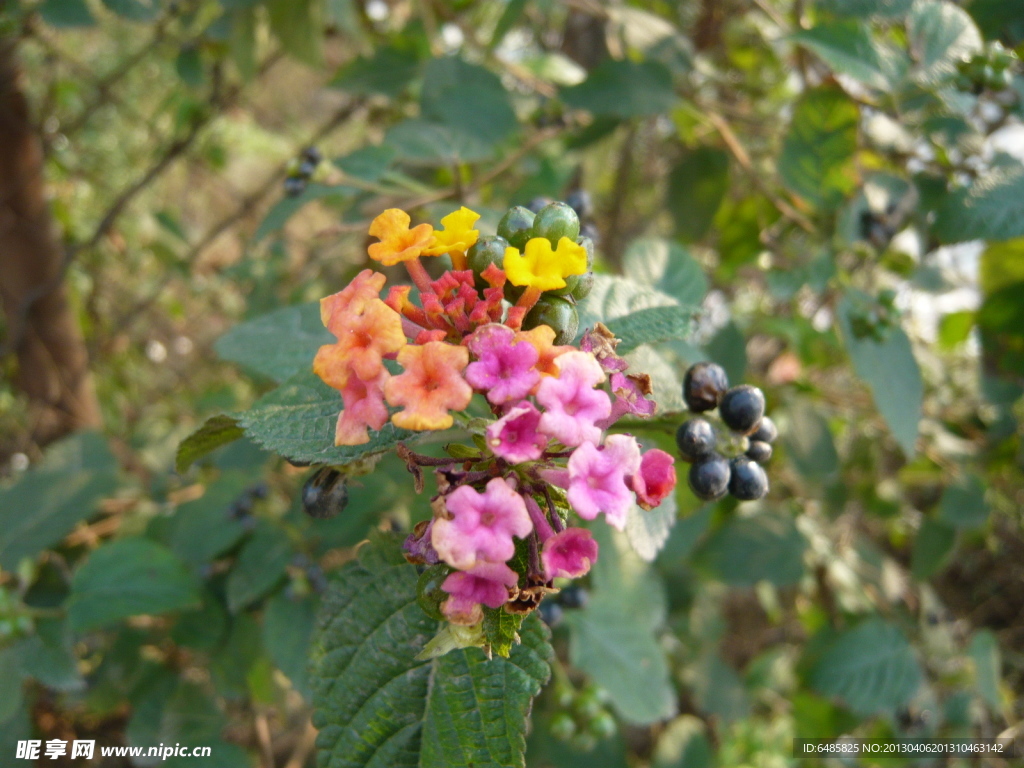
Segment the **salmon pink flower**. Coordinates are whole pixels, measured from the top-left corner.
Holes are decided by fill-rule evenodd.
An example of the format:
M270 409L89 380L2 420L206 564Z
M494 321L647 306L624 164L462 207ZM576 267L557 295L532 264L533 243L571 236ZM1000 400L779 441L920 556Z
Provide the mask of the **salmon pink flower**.
M533 404L527 401L523 401L509 410L505 415L488 426L486 433L487 442L494 454L512 463L536 460L540 458L549 439L538 431L541 414Z
M568 528L551 536L544 541L541 554L541 560L546 578L550 580L556 578L577 578L586 574L597 559L599 547L588 529L580 528Z
M630 484L636 495L638 504L644 509L650 510L657 506L674 490L677 480L673 456L659 449L653 449L643 454L638 471L630 478Z
M359 315L351 311L332 315L331 321L339 342L320 347L314 362L314 371L329 385L338 389L344 386L350 373L365 381L375 379L383 368L382 356L399 351L406 343L400 315L377 297L365 302Z
M472 389L460 375L468 363L469 352L466 348L439 341L431 341L422 345L406 345L398 352L397 361L406 369L403 373L387 380L384 389L388 404L405 406L404 410L393 415L392 422L398 427L414 430L436 430L450 428L454 420L448 410L461 410L467 407L472 396Z
M339 416L335 436L335 445L359 445L369 442L368 427L379 431L388 420L388 411L383 398L383 385L390 375L382 368L378 376L371 380L364 381L355 376L350 376L341 390L344 407Z
M522 497L502 478L494 478L488 482L484 492L480 493L465 484L446 496L445 507L449 517L442 516L435 519L432 530L432 544L441 558L454 567L464 570L472 567L479 562L503 563L515 554L514 535L524 539L532 530L533 526Z
M367 303L377 298L387 279L384 274L367 269L360 272L344 290L320 300L321 319L324 326L336 336L341 337L341 330L338 326L348 317L362 313Z
M558 372L557 377L545 377L537 387L536 400L546 409L540 420L540 431L558 440L566 446L574 447L588 441L595 443L601 439L601 430L595 423L611 414L611 403L606 392L593 388L605 380L605 375L595 358L589 353L573 351L562 354L555 362Z
M514 338L517 342L523 340L530 342L538 352L538 361L535 368L544 376L555 376L559 373L554 361L565 352L574 351L574 347L567 345L554 345L556 333L550 326L540 325L528 331L517 331Z
M539 356L534 346L525 341L515 343L515 332L505 326L497 324L488 324L478 329L469 337L467 344L478 360L467 367L466 380L476 389L483 392L491 403L498 405L520 400L529 394L540 380L540 375L534 368Z
M385 266L389 266L417 259L429 245L432 239L433 227L429 224L425 223L409 229L410 217L405 211L393 208L384 211L374 219L369 228L369 235L379 238L379 242L369 245L368 252L370 257Z
M593 520L598 514L603 512L608 523L620 530L625 526L627 514L632 504L632 496L625 480L637 473L641 462L639 447L634 437L627 435L613 435L608 437L604 447L600 450L591 442L582 443L572 454L567 464L568 485L567 498L573 509L584 519Z
M509 598L509 590L518 584L518 574L503 563L482 563L467 571L460 571L449 575L442 584L442 589L451 596L440 605L441 611L451 623L468 626L476 625L483 617L481 604L493 608L500 608Z

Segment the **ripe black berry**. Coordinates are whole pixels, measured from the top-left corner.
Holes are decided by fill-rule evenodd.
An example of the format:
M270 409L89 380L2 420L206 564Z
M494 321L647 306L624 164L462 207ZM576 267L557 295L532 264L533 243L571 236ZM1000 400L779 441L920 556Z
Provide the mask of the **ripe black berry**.
M731 477L728 484L728 490L736 498L742 501L758 500L767 494L769 487L768 477L761 466L745 456L734 458L731 464Z
M554 202L552 198L544 196L539 196L532 199L526 207L527 209L535 214L550 203Z
M301 158L305 161L315 165L320 163L322 159L322 154L316 147L311 146L304 149L301 154Z
M564 617L563 607L556 602L549 600L545 600L540 604L539 609L540 617L549 627L554 628L561 624Z
M719 455L713 454L712 456L692 465L688 474L688 480L691 489L698 498L708 501L716 500L722 498L728 492L731 471L729 463Z
M690 367L685 374L683 386L683 397L689 409L697 413L711 410L718 406L728 388L728 381L727 376L723 368L717 364L706 362L700 362Z
M765 415L761 420L757 428L750 435L750 441L758 441L771 444L778 438L778 431L776 426L772 420Z
M284 190L286 195L290 197L295 197L303 193L306 187L306 179L298 176L289 176L284 181Z
M577 585L571 585L562 589L558 595L558 602L567 609L577 609L585 607L589 599L589 594L585 589Z
M765 399L760 389L749 385L741 385L728 390L722 398L719 407L719 412L723 420L729 428L741 434L748 434L755 430L763 418L765 409Z
M683 423L677 431L676 440L682 460L691 463L697 462L709 456L714 452L716 445L716 434L711 424L703 418L693 418Z
M316 519L326 519L336 516L345 508L348 499L347 484L343 475L330 467L324 467L314 473L306 482L302 490L301 498L304 510L307 514Z
M772 447L769 443L756 440L752 440L749 445L746 455L754 461L760 464L764 464L768 462L772 455L773 451Z
M593 209L591 197L585 190L576 190L568 195L565 202L573 209L581 220L589 217L593 214Z

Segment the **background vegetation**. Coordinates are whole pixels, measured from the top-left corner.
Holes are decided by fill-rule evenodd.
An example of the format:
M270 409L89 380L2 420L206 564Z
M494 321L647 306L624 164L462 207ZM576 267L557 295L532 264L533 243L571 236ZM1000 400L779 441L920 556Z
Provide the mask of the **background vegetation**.
M534 703L526 759L529 766L789 766L793 737L1019 734L1024 712L1024 458L1020 446L1024 370L1024 79L1018 62L992 67L1024 39L1024 7L1016 0L690 0L679 2L403 0L10 0L0 4L0 291L4 313L0 398L0 764L13 763L17 739L96 738L99 744L212 744L215 764L300 767L314 761L307 662L315 613L328 580L373 528L404 530L430 512L394 458L351 485L348 509L331 522L306 519L296 498L307 472L242 439L175 469L176 446L210 416L250 410L248 434L259 439L261 396L307 364L323 336L314 311L292 308L338 290L365 262L365 227L382 208L399 205L432 222L462 202L481 212L488 233L506 206L587 190L606 275L583 310L590 319L675 303L699 309L689 341L640 346L632 356L653 372L664 413L679 410L678 379L687 363L707 358L763 389L783 434L771 466L772 494L761 504L700 504L682 484L673 511L606 543L584 600L563 600L553 624L554 680ZM297 196L284 195L284 180L308 145L326 158ZM666 416L642 436L667 445L680 416ZM202 433L226 441L241 432L226 418Z

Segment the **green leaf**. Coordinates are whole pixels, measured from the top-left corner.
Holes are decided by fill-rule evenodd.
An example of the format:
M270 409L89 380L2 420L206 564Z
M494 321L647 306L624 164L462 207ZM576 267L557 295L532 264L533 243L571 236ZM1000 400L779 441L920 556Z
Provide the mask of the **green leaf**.
M392 98L397 98L418 74L419 61L414 51L391 46L381 46L375 50L372 56L359 56L341 69L329 85L358 95L380 94Z
M154 20L160 14L160 0L102 0L104 6L119 16L132 21L145 22Z
M211 656L210 661L211 676L218 693L226 698L238 700L248 697L251 693L249 685L250 676L260 663L263 657L261 643L261 634L253 613L242 613L231 617L230 627L223 643Z
M175 463L176 472L184 474L194 462L221 447L244 437L244 429L238 425L238 415L224 414L218 414L207 419L200 428L195 431L179 444L176 454Z
M597 116L628 118L667 112L675 105L675 99L670 72L660 63L650 61L639 63L628 60L616 60L606 57L590 73L584 82L561 90L561 96L566 105L575 109L586 110Z
M742 681L736 671L716 652L708 652L697 663L694 684L694 696L700 710L710 716L727 723L734 722L750 716L751 703Z
M81 521L91 516L99 499L113 491L116 487L117 465L102 436L92 432L81 432L50 446L42 463L30 470L13 485L0 491L0 568L14 572L23 558L33 558L42 550L57 544Z
M262 639L268 655L273 662L304 697L309 698L311 689L308 672L308 663L315 623L316 604L313 599L292 599L282 590L268 601L263 617Z
M316 0L267 0L266 5L269 14L270 28L274 35L280 42L285 51L301 61L315 67L322 63L323 16L321 3Z
M659 736L653 755L652 768L711 768L713 764L714 752L706 733L706 728L700 719L692 715L683 715L671 722Z
M185 84L192 88L198 88L202 86L205 80L205 72L199 48L195 46L187 46L182 49L175 61L175 71Z
M230 612L236 613L267 594L284 576L286 567L293 557L294 550L286 532L282 529L267 522L261 522L252 537L242 549L228 577L227 586L227 602Z
M789 428L785 430L784 439L788 454L800 473L810 479L824 479L838 472L839 460L834 441L828 424L813 402L799 399L791 408L789 414Z
M297 464L319 464L344 465L366 456L391 449L402 441L413 442L423 434L395 428L390 422L377 432L371 432L369 443L356 446L334 446L335 425L342 406L340 394L326 385L311 370L294 375L280 387L256 401L253 407L240 415L240 422L249 437L267 449Z
M683 306L699 306L707 291L707 279L699 264L684 246L661 238L641 238L631 242L623 255L622 270L632 280L649 286L677 300Z
M491 146L508 137L517 128L517 120L506 91L497 75L480 66L469 63L458 57L434 58L426 64L420 101L422 117L432 122L446 126L459 138L467 136Z
M16 644L0 648L0 689L5 693L0 698L0 725L4 725L18 713L23 701L23 680L26 675L22 665L24 644Z
M746 340L741 330L734 320L730 319L706 344L706 351L709 358L723 367L730 381L738 382L743 380L747 365L746 346Z
M911 645L897 627L879 618L871 618L837 636L827 647L810 671L810 685L822 695L840 698L856 715L867 716L882 712L891 712L909 702L920 686L923 678L922 672Z
M295 196L285 196L272 207L261 222L253 236L253 241L257 243L269 234L283 228L290 218L308 203L318 199L326 199L330 202L341 201L356 194L359 190L343 185L308 184L303 192Z
M916 0L907 19L908 42L912 56L916 62L918 77L925 82L934 82L943 76L954 71L958 62L981 49L982 41L980 33L968 13L954 4L945 0Z
M394 149L386 145L376 145L363 147L335 160L334 164L347 175L370 183L374 183L380 180L391 166L395 156Z
M618 317L608 322L608 327L620 340L617 350L621 355L645 344L651 344L671 340L685 340L692 334L695 310L675 305L674 307L654 307Z
M148 690L133 702L133 713L125 732L129 744L146 749L157 744L174 744L179 743L212 746L211 755L218 755L218 748L223 744L217 740L227 720L212 698L198 685L179 678L167 670L152 683ZM164 762L142 761L143 765L169 765L173 762L183 766L186 758Z
M124 538L103 545L94 551L74 575L68 605L68 615L72 629L79 633L109 625L135 615L152 615L201 607L200 584L183 563L164 547L144 538Z
M701 567L708 569L718 580L733 586L752 586L761 581L767 581L779 587L797 583L804 574L803 557L807 544L791 517L771 514L760 514L754 517L735 517L710 536L694 557Z
M839 320L847 350L857 375L869 385L877 408L884 418L897 442L908 457L914 456L923 399L923 380L908 337L901 327L886 328L886 340L879 342L871 338L858 339L851 329L851 318L856 310L852 296L864 296L850 291L843 299L839 308Z
M911 573L915 579L922 581L926 580L938 572L945 563L953 550L956 540L956 531L952 527L928 517L923 520L914 542L911 557Z
M613 320L651 307L678 307L678 302L671 296L650 286L622 277L595 273L592 292L577 305L580 319L580 329L592 328L596 322L609 323Z
M936 219L932 229L933 234L943 243L952 243L980 239L1000 241L1024 237L1024 165L1016 162L1008 162L997 165L974 181L970 186L956 191L946 196L936 211Z
M49 688L61 691L77 691L85 688L85 684L78 667L78 661L74 652L71 634L64 619L44 619L36 621L36 633L24 642L22 664L25 673L39 681Z
M487 159L493 154L493 147L486 142L472 135L461 133L446 125L416 118L401 121L390 128L385 135L384 142L395 151L399 159L410 164L433 166L476 162Z
M359 551L359 560L346 565L326 596L313 658L314 723L318 729L318 764L341 768L384 766L391 768L487 768L524 767L525 732L530 704L549 677L552 655L546 628L533 614L524 621L520 634L523 643L513 646L510 658L488 658L477 648L458 650L428 661L414 660L436 631L438 623L425 615L416 602L417 570L404 561L397 536L380 536Z
M822 10L833 15L858 18L867 18L873 16L884 18L894 18L904 16L913 4L914 0L817 0L815 5Z
M701 240L707 233L729 187L729 157L725 151L710 147L700 147L689 152L674 166L669 175L665 206L673 216L677 236L687 243Z
M85 0L45 0L37 9L44 22L56 28L71 28L92 26L96 23Z
M202 497L185 503L178 507L172 520L169 545L174 554L184 562L198 570L235 545L247 533L243 521L232 515L232 507L252 480L252 475L240 473L226 473L208 487Z
M256 42L257 20L255 9L251 7L241 7L230 13L230 23L229 48L232 59L244 80L249 81L256 75Z
M983 700L996 712L1001 712L1003 708L1000 692L1001 666L1001 656L999 647L996 637L990 630L983 629L976 632L972 638L968 652L970 658L974 665L975 677L975 685Z
M669 538L678 513L678 504L674 493L663 500L659 506L651 510L644 510L634 503L627 516L625 534L634 551L646 562L653 562Z
M313 360L320 346L337 341L322 323L318 301L280 309L247 322L235 326L216 341L215 350L221 358L238 364L256 373L266 376L279 383L300 372L312 370Z
M503 608L493 609L485 607L483 628L487 642L491 647L493 653L502 658L508 658L524 618L522 614L509 614Z
M976 313L972 311L964 311L952 312L943 316L939 324L938 337L939 347L945 351L952 351L968 340L976 322Z
M676 696L667 662L657 636L665 620L666 603L663 585L655 573L622 543L621 536L613 539L608 526L598 526L594 532L600 546L600 556L592 572L593 589L587 605L580 610L567 612L565 620L571 629L569 654L572 664L593 678L596 683L608 692L611 702L622 719L633 724L644 725L671 717L676 711Z
M981 477L971 474L965 481L947 487L940 500L938 512L938 519L959 530L970 530L982 527L987 522L990 510L985 497L987 487Z
M785 185L794 192L819 208L830 209L836 207L855 188L856 178L853 160L857 148L859 113L857 106L840 90L834 87L819 87L805 92L797 102L779 160L779 172Z
M791 39L811 51L824 61L835 73L847 75L868 86L884 90L891 89L900 79L909 63L892 48L883 45L874 35L867 23L850 20L824 23L792 35Z

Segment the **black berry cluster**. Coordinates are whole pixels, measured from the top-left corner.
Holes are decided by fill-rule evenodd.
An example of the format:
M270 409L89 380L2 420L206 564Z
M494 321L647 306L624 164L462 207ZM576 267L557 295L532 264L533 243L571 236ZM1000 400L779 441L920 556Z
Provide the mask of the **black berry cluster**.
M294 197L302 194L323 158L320 152L316 147L308 147L302 151L297 159L290 162L288 174L284 181L284 191L287 196Z
M756 500L766 495L769 489L768 477L761 465L772 457L772 444L778 435L775 425L765 414L765 397L759 388L743 384L730 389L725 371L714 363L701 362L687 369L683 385L683 397L690 411L696 414L708 414L687 419L678 429L676 439L681 458L692 465L688 475L689 484L695 495L704 500L718 500L728 493L742 501ZM708 413L717 408L721 425L732 434L723 439Z

